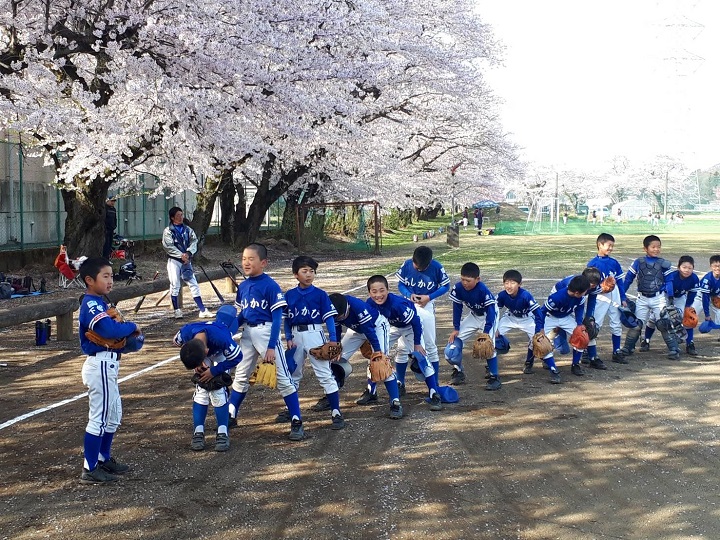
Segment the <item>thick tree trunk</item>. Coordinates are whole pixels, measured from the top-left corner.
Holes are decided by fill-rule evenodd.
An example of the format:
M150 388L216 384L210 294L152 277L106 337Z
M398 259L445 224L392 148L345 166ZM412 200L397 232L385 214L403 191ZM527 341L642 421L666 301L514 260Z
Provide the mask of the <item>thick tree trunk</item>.
M220 202L220 237L223 244L228 245L233 245L234 233L234 204L236 192L236 187L233 182L224 187L219 196Z
M242 249L247 244L242 244L241 239L247 237L247 229L248 225L247 220L247 200L244 186L240 184L235 184L235 190L238 196L238 200L233 213L232 246Z
M208 177L202 191L196 195L197 204L190 225L193 229L199 238L207 234L212 219L215 203L220 192L232 185L233 181L233 173L234 169L226 169L217 177Z
M302 199L302 204L313 202L322 202L320 201L315 201L320 187L318 183L312 183L301 189L290 189L285 195L285 208L283 213L280 231L280 236L294 243L297 241L297 215L296 211ZM303 211L300 220L301 224L305 222L306 211Z
M105 235L105 202L110 184L101 179L88 184L83 180L77 178L74 184L78 189L73 191L65 190L61 191L67 216L65 222L65 232L63 242L67 247L68 254L74 259L80 256L95 257L101 256Z

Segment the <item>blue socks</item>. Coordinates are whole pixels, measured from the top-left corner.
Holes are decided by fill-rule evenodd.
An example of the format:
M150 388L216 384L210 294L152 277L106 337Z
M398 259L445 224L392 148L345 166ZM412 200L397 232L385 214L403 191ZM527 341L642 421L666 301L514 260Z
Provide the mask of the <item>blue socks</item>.
M578 351L574 349L573 350L572 355L573 353L572 365L578 365L582 356L582 351Z
M396 363L396 368L397 378L400 383L404 384L405 382L405 375L407 370L408 364L409 363Z
M205 311L205 308L201 297L199 295L198 297L194 297L193 299L195 302L200 311Z
M613 333L612 338L612 342L613 352L614 352L621 348L621 340L622 336L620 335L614 335Z
M226 434L229 421L229 403L226 402L223 406L214 408L218 428L224 427Z
M588 356L591 360L597 357L597 346L595 345L590 345L587 348Z
M489 359L486 361L489 372L492 376L497 378L498 376L498 361L497 356L493 356L493 357Z
M646 340L650 340L655 331L655 328L651 328L646 326L644 335Z
M235 414L236 418L241 404L244 399L245 399L246 393L240 393L233 389L230 396L229 401L229 405L233 406Z
M192 407L193 415L193 424L194 428L200 426L204 426L207 415L208 409L208 405L202 405L193 401L193 409Z
M178 296L171 296L171 298L173 309L179 309L178 302Z
M93 435L85 431L84 442L84 456L86 468L91 471L97 467L98 461L98 454L99 456L102 440L102 436L97 435Z
M435 362L431 362L432 365L435 372L434 374L435 384L436 387L439 387L439 365L440 365L439 361Z
M399 400L399 388L396 380L392 380L388 381L385 381L384 384L388 393L391 404L395 399Z
M336 391L334 392L326 395L332 411L336 410L340 411L339 398L339 393L340 392Z
M293 393L289 395L284 397L284 400L289 412L291 419L295 417L301 420L301 415L298 394L297 392L293 392ZM329 394L328 396L329 400L330 398Z
M525 361L531 363L531 364L534 363L534 356L533 351L532 349L528 349Z
M555 363L554 356L551 355L550 357L546 358L543 359L543 362L548 366L551 371L557 371L557 368Z
M102 435L100 448L99 453L102 458L102 461L107 461L111 456L111 447L115 433L110 433L106 432Z
M369 379L367 379L367 388L370 393L370 394L375 395L377 392L377 387L376 383L374 383Z
M694 330L695 329L685 329L687 330L687 334L686 343L688 344L692 342L693 342Z

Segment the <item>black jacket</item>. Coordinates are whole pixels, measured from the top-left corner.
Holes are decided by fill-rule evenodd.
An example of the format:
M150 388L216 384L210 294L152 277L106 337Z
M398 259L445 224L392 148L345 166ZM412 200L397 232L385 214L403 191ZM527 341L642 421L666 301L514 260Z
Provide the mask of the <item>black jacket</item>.
M105 228L107 232L113 232L117 227L117 212L115 207L111 205L106 204L105 208L106 212L105 219Z

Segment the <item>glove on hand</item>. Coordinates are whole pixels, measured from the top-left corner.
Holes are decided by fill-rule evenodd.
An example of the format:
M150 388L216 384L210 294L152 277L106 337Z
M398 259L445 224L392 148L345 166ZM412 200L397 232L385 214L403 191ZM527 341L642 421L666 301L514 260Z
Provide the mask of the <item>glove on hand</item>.
M368 368L371 381L376 383L384 381L393 374L393 369L389 357L388 357L380 351L373 353L369 361Z
M369 359L371 358L373 354L373 350L371 345L369 341L365 340L362 345L361 345L359 350L363 357Z
M545 331L540 331L533 335L532 339L533 351L533 356L536 358L541 359L554 350L554 346L552 342L544 332Z
M227 372L223 372L206 382L200 382L201 373L195 373L190 380L196 385L208 391L213 391L232 385L233 379Z
M328 342L319 347L310 348L309 353L318 360L335 360L339 358L342 352L342 347L340 343L336 342Z
M480 333L477 337L473 345L473 352L472 354L473 358L478 358L482 360L487 360L491 358L495 355L494 344L494 340L486 333Z

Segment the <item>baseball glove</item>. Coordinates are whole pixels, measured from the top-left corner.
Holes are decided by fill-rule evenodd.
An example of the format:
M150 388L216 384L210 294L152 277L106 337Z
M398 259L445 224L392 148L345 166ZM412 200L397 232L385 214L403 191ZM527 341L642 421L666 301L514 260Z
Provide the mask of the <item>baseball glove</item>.
M583 321L583 325L584 325L587 331L589 339L592 340L596 338L599 333L599 329L594 318L595 317L586 317Z
M600 286L602 293L607 293L613 291L616 285L616 279L612 276L608 276L600 282Z
M553 343L543 331L539 331L532 337L533 355L534 357L540 359L545 357L545 356L553 351L554 347Z
M202 375L201 373L195 373L191 379L192 383L208 391L218 390L231 385L233 381L231 376L227 372L223 372L206 382L202 382L199 380Z
M120 350L126 347L126 339L124 338L120 339L106 338L98 334L92 330L87 330L84 336L91 342L111 350ZM126 322L115 306L109 306L105 313L114 320L118 322Z
M570 345L577 350L582 350L586 349L588 345L590 340L588 332L585 326L581 324L576 327L573 331L569 339Z
M714 307L720 309L720 296L712 296L711 298L711 302Z
M276 388L277 381L276 378L276 369L275 364L267 362L263 362L258 365L256 375L256 384L261 384L266 386L272 389Z
M340 343L336 342L328 342L319 347L315 347L310 349L309 351L312 356L318 360L335 360L340 357L342 351L342 347Z
M482 360L487 360L491 358L495 355L494 344L494 340L486 333L479 333L473 345L473 352L472 354L473 358L478 358Z
M372 347L369 341L365 340L360 347L360 352L362 356L368 359L372 358L373 351Z
M369 361L368 369L370 376L371 382L382 382L392 375L393 371L389 357L379 351L374 353L373 353Z
M696 311L693 307L686 307L684 310L682 322L682 326L686 328L692 329L698 326L699 320Z

